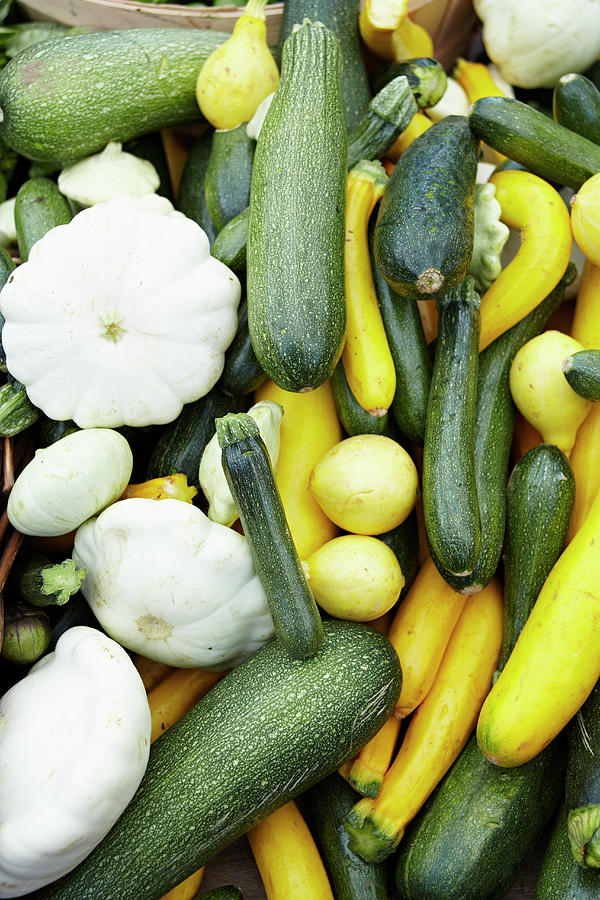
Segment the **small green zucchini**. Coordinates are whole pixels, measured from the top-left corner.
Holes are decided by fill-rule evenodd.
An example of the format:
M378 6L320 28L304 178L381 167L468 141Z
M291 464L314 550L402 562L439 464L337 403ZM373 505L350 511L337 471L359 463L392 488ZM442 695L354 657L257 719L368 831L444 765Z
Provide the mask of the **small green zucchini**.
M370 102L366 114L348 136L348 169L352 169L361 159L376 159L381 157L407 127L417 110L417 106L406 77L399 76L383 87Z
M94 900L113 896L126 900L154 900L169 891L259 821L328 775L349 759L380 729L394 708L402 685L398 658L387 638L366 625L330 620L324 623L322 649L307 661L293 658L279 640L271 641L229 673L152 745L147 769L138 791L106 837L78 867L55 883L32 894L30 900Z
M336 900L390 900L385 867L378 863L369 863L349 849L350 836L342 824L345 817L356 802L357 795L350 785L335 772L310 790L309 801L313 828Z
M43 607L55 605L60 606L68 602L71 596L79 590L88 570L84 568L77 569L74 559L66 559L59 563L55 563L45 554L39 552L21 553L10 573L9 585L24 601L38 607Z
M414 509L400 525L390 531L377 535L378 539L387 544L394 552L400 565L405 581L399 599L403 598L413 584L419 568L419 531L416 511Z
M211 254L222 262L235 272L239 274L245 272L246 266L246 249L248 233L249 208L246 208L238 215L226 223L216 236L212 249Z
M563 804L557 819L544 855L533 900L597 900L599 893L599 877L597 872L592 869L582 867L574 859L569 841L567 827L567 807Z
M572 73L560 77L553 91L553 114L556 122L596 144L600 144L600 92L594 83L583 75Z
M211 150L214 130L208 129L196 140L191 149L183 169L180 181L177 199L177 208L189 218L197 222L207 235L211 247L213 246L217 231L209 212L206 200L205 189L205 182Z
M40 414L39 409L32 404L28 396L24 385L19 382L9 378L6 384L0 386L0 436L5 437L17 435L36 422Z
M481 525L477 494L474 454L480 321L480 300L470 275L459 286L438 298L439 321L438 334L427 414L423 456L422 492L426 532L431 556L443 577L448 574L463 577L469 575L475 567L481 547Z
M16 196L14 213L18 247L22 262L27 261L32 246L50 230L56 226L69 223L72 217L67 199L61 194L55 182L47 178L39 177L27 180L19 189Z
M467 273L473 246L474 212L474 193L478 154L478 142L464 116L447 116L419 136L401 156L392 173L381 202L375 228L374 249L376 264L384 278L397 293L418 299L448 291L457 286Z
M360 434L385 434L390 436L387 411L383 416L377 417L372 415L358 403L348 383L342 360L339 360L331 376L331 385L338 414L341 423L347 435L352 436Z
M390 286L377 268L374 247L374 220L370 220L369 229L369 246L374 284L382 319L396 374L396 389L391 408L392 414L399 428L412 442L422 446L424 439L427 408L431 383L432 361L424 333L421 319L417 304L411 299L397 294Z
M225 354L225 365L218 386L225 394L234 397L243 397L254 391L265 381L267 376L258 362L251 342L248 325L247 304L243 300L238 310L238 326L236 334L232 343Z
M565 359L562 365L563 372L570 386L576 393L585 398L596 402L600 401L600 350L582 350Z
M567 826L569 839L574 859L581 866L596 869L600 867L600 682L595 687L582 707L569 725L568 734L568 756L566 786Z
M36 438L35 446L41 448L45 447L78 430L78 428L72 420L67 420L59 421L51 419L41 412L35 428Z
M287 38L282 61L281 80L260 133L253 166L247 256L247 294L250 335L258 361L278 387L293 392L310 391L328 380L343 349L346 318L344 260L344 226L347 166L346 139L340 80L342 60L340 45L334 34L322 24L305 21Z
M245 122L230 130L214 130L211 149L205 179L205 193L208 210L217 231L221 230L224 226L247 208L249 202L252 167L256 142L247 135Z
M223 470L236 505L257 574L264 589L276 636L295 658L305 658L316 654L322 640L322 623L316 603L307 582L292 539L268 454L257 425L246 413L230 414L216 420L217 437L222 451Z
M526 167L530 171L549 181L577 189L591 176L600 171L600 147L526 104L508 97L485 97L478 100L471 106L468 121L475 134L489 146Z
M429 57L420 57L402 62L394 62L376 71L372 81L372 88L376 93L392 80L401 75L407 78L415 100L419 109L432 107L437 104L445 92L447 85L447 77L444 67L436 59Z

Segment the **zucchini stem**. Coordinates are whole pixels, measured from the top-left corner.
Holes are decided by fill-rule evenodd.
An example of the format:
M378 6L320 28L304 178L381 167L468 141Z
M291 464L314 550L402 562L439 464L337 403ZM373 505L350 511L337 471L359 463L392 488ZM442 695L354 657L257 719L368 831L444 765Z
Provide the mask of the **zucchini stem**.
M573 855L578 864L583 867L600 868L600 804L588 804L569 811L567 821L567 826L569 838Z

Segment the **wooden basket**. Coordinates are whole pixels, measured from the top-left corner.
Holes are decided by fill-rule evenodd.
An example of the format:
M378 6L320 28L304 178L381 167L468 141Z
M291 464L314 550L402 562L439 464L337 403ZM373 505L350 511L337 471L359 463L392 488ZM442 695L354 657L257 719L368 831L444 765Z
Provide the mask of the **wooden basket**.
M231 32L242 11L239 7L200 8L173 4L156 4L135 2L131 0L19 0L19 4L32 20L55 22L72 26L90 26L101 30L144 27L184 27ZM436 57L448 68L452 66L457 56L465 49L477 20L474 13L471 0L409 0L410 17L429 31L434 43ZM266 7L267 36L270 44L277 43L284 3L274 3Z

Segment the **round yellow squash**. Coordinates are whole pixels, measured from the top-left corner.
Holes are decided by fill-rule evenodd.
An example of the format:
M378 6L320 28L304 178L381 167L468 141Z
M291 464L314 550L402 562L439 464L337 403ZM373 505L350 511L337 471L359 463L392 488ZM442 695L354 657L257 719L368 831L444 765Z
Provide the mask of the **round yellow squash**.
M392 529L404 521L414 507L419 494L419 483L416 467L408 453L395 441L383 435L365 434L346 438L330 449L314 467L309 480L309 489L326 515L343 530L362 535L377 535Z

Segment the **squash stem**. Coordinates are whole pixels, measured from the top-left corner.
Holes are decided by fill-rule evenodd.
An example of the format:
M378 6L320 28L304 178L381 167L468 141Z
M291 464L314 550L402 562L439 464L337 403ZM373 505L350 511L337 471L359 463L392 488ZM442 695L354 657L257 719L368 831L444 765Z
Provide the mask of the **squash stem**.
M267 0L248 0L244 9L243 15L254 19L263 20L265 19L265 8Z
M568 815L567 826L569 838L573 855L578 864L584 867L600 868L600 805L594 804L590 804L571 810Z
M227 447L245 440L251 437L255 437L260 434L259 429L253 419L244 413L231 413L224 417L215 420L217 436L221 450Z
M78 591L87 574L87 568L76 569L75 559L67 559L62 562L52 566L43 568L41 572L42 592L48 599L48 604L64 605L72 595ZM42 605L39 601L35 605Z

